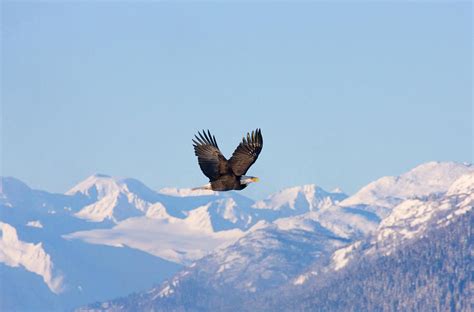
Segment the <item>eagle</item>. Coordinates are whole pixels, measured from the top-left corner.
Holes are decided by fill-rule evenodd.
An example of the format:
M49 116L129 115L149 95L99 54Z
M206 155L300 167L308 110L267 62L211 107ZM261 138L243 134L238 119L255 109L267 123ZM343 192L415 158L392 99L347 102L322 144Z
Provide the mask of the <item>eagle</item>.
M256 161L263 147L263 137L260 129L257 129L243 137L242 142L238 145L231 158L227 160L220 151L215 138L209 131L210 130L199 132L192 141L195 153L200 167L205 176L209 177L209 183L201 187L194 188L193 190L203 189L208 190L218 191L241 190L247 187L250 183L259 181L259 178L245 175L249 169Z

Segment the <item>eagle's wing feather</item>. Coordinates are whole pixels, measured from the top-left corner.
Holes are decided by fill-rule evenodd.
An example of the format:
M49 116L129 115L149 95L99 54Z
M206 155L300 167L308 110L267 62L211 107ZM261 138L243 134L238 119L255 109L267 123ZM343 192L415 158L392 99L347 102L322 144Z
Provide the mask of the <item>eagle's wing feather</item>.
M204 174L212 181L217 180L221 175L226 173L228 169L228 164L227 160L220 151L215 138L208 130L207 133L203 129L203 135L199 131L195 138L196 140L192 139L193 143L195 154L198 158L198 162L201 169Z
M229 160L229 164L231 168L235 175L240 176L245 174L251 166L257 159L262 149L263 145L263 139L260 128L251 133L247 133L247 138L244 137L242 141L239 145L234 152L232 156Z

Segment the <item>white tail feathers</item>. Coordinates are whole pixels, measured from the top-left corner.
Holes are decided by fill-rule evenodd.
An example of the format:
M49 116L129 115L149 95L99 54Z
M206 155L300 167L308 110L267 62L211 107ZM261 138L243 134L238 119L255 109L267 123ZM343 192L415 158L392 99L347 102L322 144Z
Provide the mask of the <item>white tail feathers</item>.
M196 187L191 189L192 191L201 190L212 190L211 185L210 183L209 183L205 185L200 187Z

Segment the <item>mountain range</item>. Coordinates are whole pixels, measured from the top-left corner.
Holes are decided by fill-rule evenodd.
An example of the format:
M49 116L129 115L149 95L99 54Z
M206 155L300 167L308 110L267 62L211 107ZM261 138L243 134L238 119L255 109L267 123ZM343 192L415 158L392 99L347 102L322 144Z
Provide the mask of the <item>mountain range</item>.
M375 286L375 279L369 274L381 274L386 267L378 262L400 260L405 252L416 245L427 252L447 249L430 247L431 237L437 237L441 232L457 233L455 224L465 225L472 214L474 187L474 169L471 165L451 162L429 162L421 165L399 176L381 178L369 184L350 197L338 190L329 192L316 185L305 185L285 189L262 200L256 201L234 192L222 193L169 188L154 191L136 179L111 177L103 174L94 174L62 195L32 189L16 178L2 177L0 192L0 252L1 296L0 307L1 311L59 310L100 311L134 311L139 310L172 311L250 310L253 306L266 310L313 310L315 305L330 302L326 309L342 308L349 297L327 299L313 295L318 291L333 294L336 281L349 280L349 276L361 275L344 289L348 292L368 279ZM466 290L447 291L460 308L466 307L461 299L467 292ZM454 276L450 282L464 281L465 277ZM396 307L410 309L409 301ZM361 299L373 295L359 292ZM448 235L455 242L463 237ZM465 259L452 249L454 257ZM375 263L371 272L366 263Z

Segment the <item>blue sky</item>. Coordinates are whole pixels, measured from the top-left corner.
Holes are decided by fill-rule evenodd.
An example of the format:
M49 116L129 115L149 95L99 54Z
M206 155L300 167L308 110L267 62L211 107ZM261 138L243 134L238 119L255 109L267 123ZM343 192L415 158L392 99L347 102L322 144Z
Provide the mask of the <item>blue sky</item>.
M230 156L244 133L258 127L262 128L265 144L261 156L248 173L260 177L262 181L242 191L248 196L260 198L287 186L315 183L329 190L340 185L348 194L382 175L399 174L423 162L434 160L472 161L472 7L470 3L414 2L402 4L377 2L337 3L192 3L108 2L40 3L3 1L2 6L2 174L18 177L33 187L61 193L95 172L138 178L155 189L167 186L193 187L207 182L198 167L190 140L199 129L208 128L214 133L224 154Z

